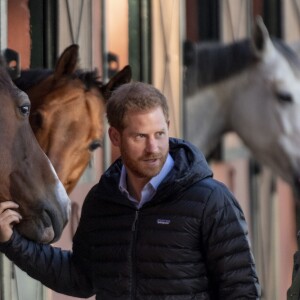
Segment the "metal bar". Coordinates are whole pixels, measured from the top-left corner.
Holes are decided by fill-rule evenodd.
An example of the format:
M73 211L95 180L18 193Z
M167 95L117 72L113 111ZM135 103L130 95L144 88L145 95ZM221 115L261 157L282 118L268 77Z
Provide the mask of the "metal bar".
M0 44L1 50L6 49L7 47L7 0L0 0L0 39Z
M74 30L73 32L72 21L70 9L70 5L68 0L66 0L67 10L68 19L69 23L69 26L71 38L73 44L75 43Z

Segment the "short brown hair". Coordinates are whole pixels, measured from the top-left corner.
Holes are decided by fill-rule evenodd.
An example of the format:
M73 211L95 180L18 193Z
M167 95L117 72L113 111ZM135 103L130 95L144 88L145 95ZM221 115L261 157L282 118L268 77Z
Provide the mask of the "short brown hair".
M112 94L108 101L107 106L107 118L110 126L114 127L119 130L124 129L125 124L123 123L125 114L129 111L133 111L137 112L142 111L147 111L157 107L161 107L167 122L169 119L169 110L167 101L165 96L157 89L153 86L149 84L141 82L131 82L122 85L115 90Z

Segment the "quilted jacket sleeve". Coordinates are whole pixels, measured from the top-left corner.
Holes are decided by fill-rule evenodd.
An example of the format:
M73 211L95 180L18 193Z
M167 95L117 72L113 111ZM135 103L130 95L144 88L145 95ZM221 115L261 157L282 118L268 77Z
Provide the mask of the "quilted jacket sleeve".
M65 251L50 245L39 244L28 240L20 235L16 230L14 232L11 238L8 242L0 244L0 251L2 252L19 267L29 275L51 289L55 290L56 292L78 297L89 297L93 295L93 290L87 274L80 268L78 266L77 262L74 262L72 251Z
M260 288L255 268L254 259L251 250L248 235L248 228L242 211L237 201L225 186L221 183L217 183L212 191L207 203L203 217L202 231L203 239L203 245L205 245L205 255L207 259L207 266L210 278L212 279L216 288L216 298L225 300L244 299L259 299L260 295Z

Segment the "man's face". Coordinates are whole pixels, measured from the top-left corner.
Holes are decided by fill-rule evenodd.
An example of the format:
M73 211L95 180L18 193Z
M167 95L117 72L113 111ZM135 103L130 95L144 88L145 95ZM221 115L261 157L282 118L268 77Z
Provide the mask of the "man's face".
M110 136L114 145L119 147L123 162L125 165L129 176L141 179L147 182L159 173L167 157L169 149L169 139L168 130L169 124L166 120L161 107L158 107L146 112L131 112L126 114L124 122L125 126L124 130L121 133L114 128L110 128Z

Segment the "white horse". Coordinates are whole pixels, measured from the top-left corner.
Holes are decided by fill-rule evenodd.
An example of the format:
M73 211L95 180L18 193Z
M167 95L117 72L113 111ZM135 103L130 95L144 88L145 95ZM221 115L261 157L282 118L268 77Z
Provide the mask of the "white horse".
M288 183L300 194L300 62L298 56L286 45L282 41L272 40L261 18L257 18L251 38L227 45L221 44L186 44L186 50L188 54L186 60L187 70L185 76L185 114L186 120L184 137L199 147L207 157L214 148L215 148L224 133L232 131L237 133L257 161L267 166Z

